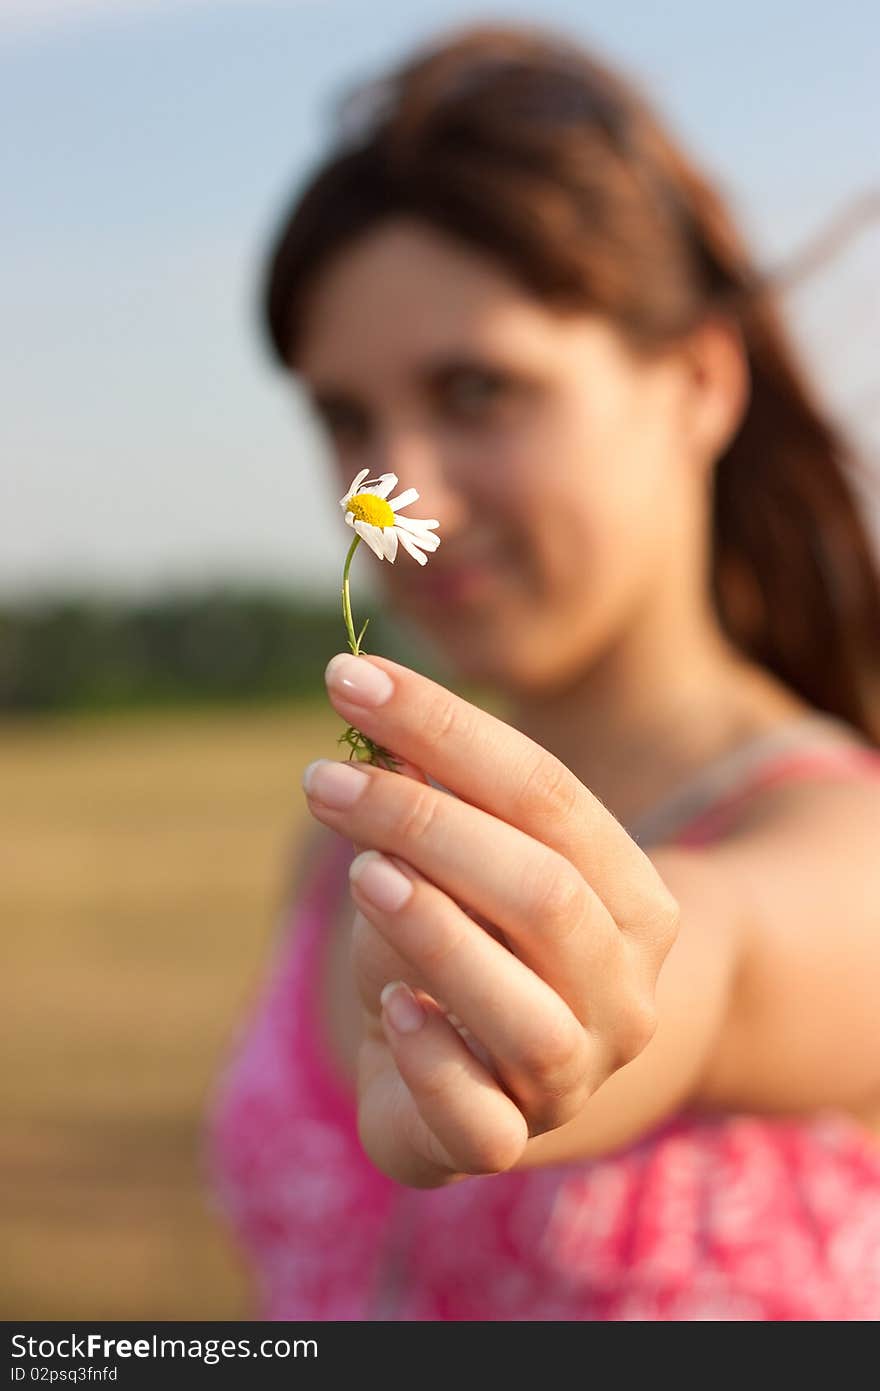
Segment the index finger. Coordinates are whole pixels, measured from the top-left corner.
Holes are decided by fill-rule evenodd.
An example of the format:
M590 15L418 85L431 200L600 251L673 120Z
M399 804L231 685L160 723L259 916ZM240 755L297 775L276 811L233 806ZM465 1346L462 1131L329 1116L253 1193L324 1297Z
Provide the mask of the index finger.
M567 857L598 894L620 927L643 927L646 913L656 912L662 881L653 864L614 817L561 760L526 735L430 679L390 659L371 654L337 654L325 671L328 693L337 712L369 737L412 763L457 797L503 820ZM392 689L379 704L362 703L353 698L364 664L388 677Z

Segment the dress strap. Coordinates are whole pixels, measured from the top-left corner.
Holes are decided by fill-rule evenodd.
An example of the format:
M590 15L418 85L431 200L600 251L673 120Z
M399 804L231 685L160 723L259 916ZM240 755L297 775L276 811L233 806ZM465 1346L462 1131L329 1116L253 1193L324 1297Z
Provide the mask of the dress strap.
M839 774L872 775L880 779L880 750L850 744L789 751L767 760L740 786L714 802L680 828L674 838L676 844L694 846L710 843L722 834L732 819L754 795L770 786L800 778Z
M760 779L772 769L785 766L802 754L846 759L851 750L860 755L878 752L867 742L856 742L858 731L844 721L823 712L811 710L761 732L704 766L626 828L639 845L675 840L688 827L732 798L740 796L761 785Z

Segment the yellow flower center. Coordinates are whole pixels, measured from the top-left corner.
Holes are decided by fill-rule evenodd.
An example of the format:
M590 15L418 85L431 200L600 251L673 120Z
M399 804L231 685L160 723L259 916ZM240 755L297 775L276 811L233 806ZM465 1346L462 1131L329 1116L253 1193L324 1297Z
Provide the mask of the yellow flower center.
M354 517L376 527L385 528L395 526L395 514L386 500L374 494L360 493L350 499L348 503L348 509L353 513Z

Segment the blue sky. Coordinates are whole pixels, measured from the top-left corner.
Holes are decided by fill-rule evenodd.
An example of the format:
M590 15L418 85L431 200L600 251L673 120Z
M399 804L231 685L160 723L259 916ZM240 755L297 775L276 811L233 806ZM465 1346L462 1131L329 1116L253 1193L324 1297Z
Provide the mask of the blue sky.
M337 588L345 544L327 463L287 381L270 364L257 331L255 292L263 248L283 204L323 147L332 99L344 84L400 57L409 46L466 20L491 16L544 22L589 42L641 79L688 145L718 177L766 264L783 259L854 193L880 183L880 5L742 0L735 6L566 0L477 6L445 0L151 0L3 0L0 4L0 127L3 143L4 245L0 274L6 398L0 425L4 485L0 524L0 595L73 585L148 588L234 576ZM793 322L830 403L875 450L880 437L880 228L862 236L789 304Z

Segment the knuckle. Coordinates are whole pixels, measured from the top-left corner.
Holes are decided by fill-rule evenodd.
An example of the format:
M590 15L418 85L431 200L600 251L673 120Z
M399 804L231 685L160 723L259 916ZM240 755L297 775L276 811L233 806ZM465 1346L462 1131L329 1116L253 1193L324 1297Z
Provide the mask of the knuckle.
M536 922L556 935L564 935L578 926L584 917L586 893L583 878L575 868L562 855L556 855L544 874L530 887L531 913Z
M428 786L418 784L406 779L406 797L399 816L399 832L404 838L419 841L424 839L432 826L437 810L437 792Z
M679 902L663 879L659 872L656 872L654 887L649 914L650 924L654 931L654 936L659 940L667 940L670 946L677 934L680 922L681 911Z
M667 890L652 915L646 932L643 939L649 943L656 963L657 972L674 944L679 934L681 915L679 904Z
M584 1079L557 1096L542 1098L541 1104L530 1111L529 1132L532 1137L555 1129L575 1119L581 1112L595 1089Z
M562 1099L580 1085L587 1074L586 1041L583 1029L573 1017L569 1020L561 1019L553 1026L543 1028L535 1044L524 1052L520 1062L532 1084L543 1097Z
M659 934L660 940L667 952L677 939L681 923L681 909L677 900L670 894L668 903L662 921Z
M528 1137L523 1117L518 1113L511 1123L505 1125L496 1120L491 1130L471 1136L467 1145L467 1154L462 1156L464 1171L475 1175L500 1173L510 1169L521 1156L525 1141Z
M653 918L657 935L667 937L672 941L678 930L681 912L679 901L664 882L660 880L657 892Z
M420 970L434 980L443 973L443 967L459 950L466 938L466 930L460 930L450 927L445 930L431 935L437 937L430 945L426 944L421 947L419 955Z
M679 933L681 914L679 902L659 877L646 895L636 918L623 927L631 942L656 954L657 968L672 947Z
M622 1012L615 1033L615 1045L619 1066L631 1061L641 1053L655 1035L658 1023L657 1011L653 1001L642 994L631 998Z
M516 797L516 809L520 815L531 818L539 815L564 822L574 814L579 797L579 785L570 770L559 760L541 749L525 769L519 784L519 791Z
M457 737L465 737L468 723L468 707L466 702L462 702L445 691L440 691L429 703L426 711L424 728L433 742L442 742L446 737L455 733Z
M452 1085L463 1085L464 1078L456 1078L451 1082L448 1069L439 1067L428 1067L420 1071L417 1078L411 1078L407 1081L416 1096L422 1100L432 1103L445 1102L448 1098Z

